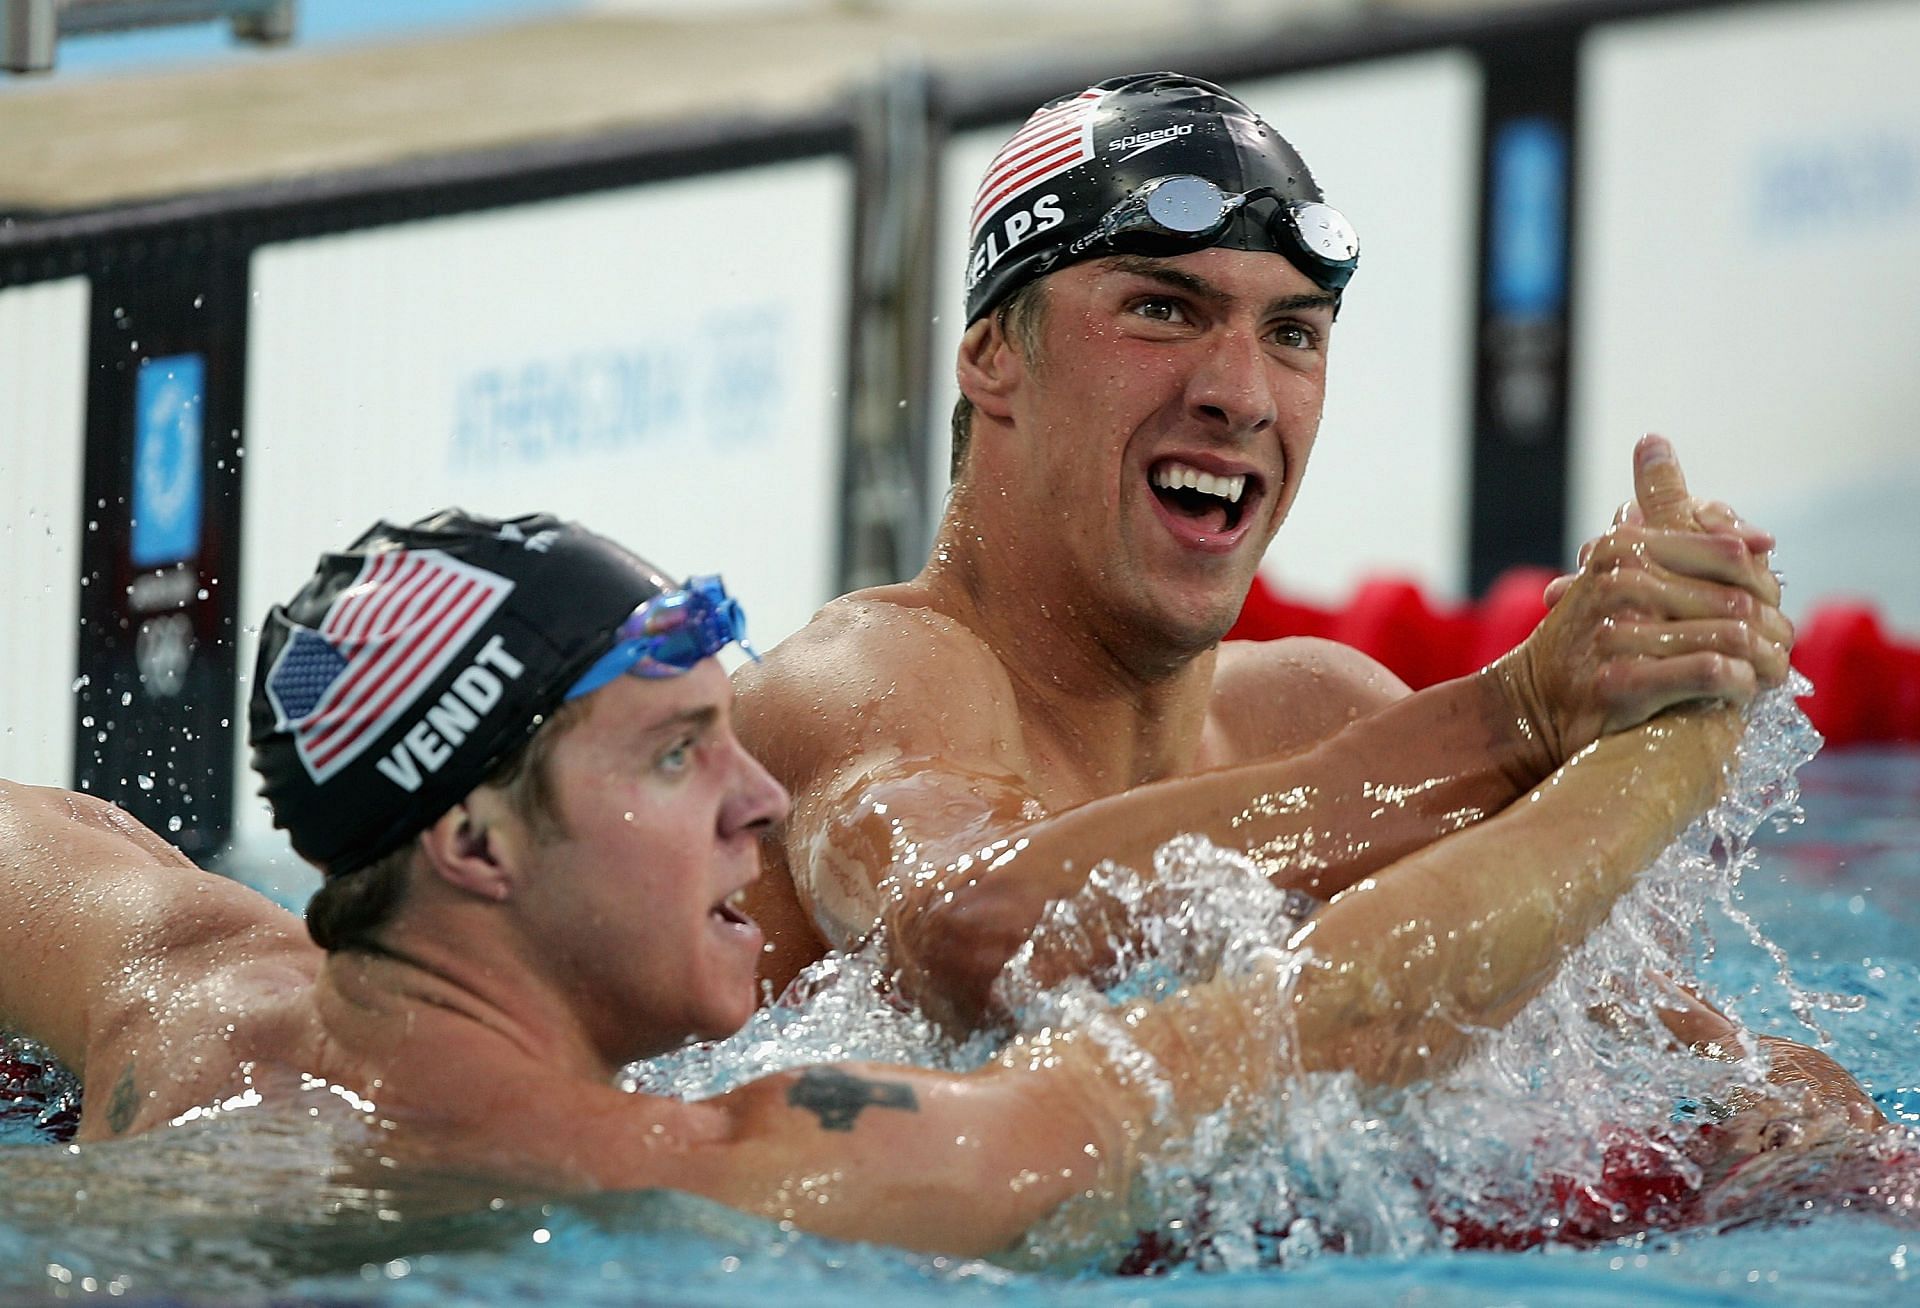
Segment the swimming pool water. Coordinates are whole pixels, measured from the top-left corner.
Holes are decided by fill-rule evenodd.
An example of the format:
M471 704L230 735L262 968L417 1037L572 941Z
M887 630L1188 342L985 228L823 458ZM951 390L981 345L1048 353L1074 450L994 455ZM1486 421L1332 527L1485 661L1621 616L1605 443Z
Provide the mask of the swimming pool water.
M78 1154L40 1142L0 1145L0 1302L93 1299L121 1302L462 1304L813 1303L1252 1304L1288 1297L1318 1304L1551 1304L1556 1308L1649 1303L1891 1304L1920 1301L1920 1229L1865 1212L1819 1210L1788 1220L1657 1234L1582 1249L1315 1256L1278 1268L1205 1273L1186 1268L1158 1278L1027 1275L968 1260L933 1259L793 1235L694 1199L662 1194L598 1196L554 1204L382 1192L330 1163L325 1132L237 1119ZM1817 1011L1836 1053L1895 1120L1920 1126L1920 750L1856 750L1819 756L1801 772L1806 822L1760 836L1760 857L1741 882L1740 903L1789 956L1797 986L1864 997L1859 1011ZM1750 1026L1805 1038L1771 958L1723 920L1703 974ZM8 1129L16 1142L30 1131L17 1118Z

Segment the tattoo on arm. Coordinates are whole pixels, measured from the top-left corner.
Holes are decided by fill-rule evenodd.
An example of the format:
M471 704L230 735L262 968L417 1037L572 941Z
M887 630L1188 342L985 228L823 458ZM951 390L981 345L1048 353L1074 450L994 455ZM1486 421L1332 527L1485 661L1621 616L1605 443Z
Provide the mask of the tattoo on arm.
M111 1131L116 1134L122 1133L132 1124L138 1109L139 1095L134 1079L134 1063L130 1060L112 1089L107 1107L107 1123Z
M866 1080L832 1067L812 1067L804 1070L787 1092L787 1104L817 1114L822 1130L851 1132L860 1113L870 1106L917 1112L918 1104L912 1087L906 1083Z

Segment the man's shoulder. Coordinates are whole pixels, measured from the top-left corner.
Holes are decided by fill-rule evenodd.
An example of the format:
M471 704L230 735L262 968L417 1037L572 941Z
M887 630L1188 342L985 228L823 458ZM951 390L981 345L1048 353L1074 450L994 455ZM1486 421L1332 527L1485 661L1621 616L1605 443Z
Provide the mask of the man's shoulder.
M804 707L813 714L865 708L928 688L943 687L942 696L996 694L1009 686L1006 672L984 640L909 583L850 593L825 605L808 624L773 648L760 663L743 666L733 680L743 717Z
M1215 674L1215 693L1242 694L1265 690L1285 690L1306 686L1317 686L1326 694L1361 700L1391 701L1408 693L1404 683L1377 661L1353 647L1318 637L1290 637L1260 641L1229 641L1222 644Z
M98 1007L98 1022L87 1043L85 1073L89 1088L82 1131L89 1138L113 1138L178 1121L183 1114L317 1070L312 1061L320 1030L309 999L320 951L274 929L231 936L222 947L203 949L201 940L152 958L145 966L128 966L124 978L130 991ZM160 1007L139 996L158 991L168 998Z
M852 592L829 602L802 628L775 647L765 662L771 671L790 673L821 660L839 661L853 656L867 662L897 658L995 662L989 649L969 627L942 608L932 594L914 583L908 582Z
M869 754L996 757L1017 732L1018 722L1009 675L985 642L911 583L852 593L828 604L805 627L735 674L736 724L743 742L790 788L799 790Z
M1348 645L1313 637L1293 637L1264 641L1228 641L1221 646L1212 689L1212 715L1233 742L1236 753L1252 757L1304 747L1333 734L1359 716L1378 710L1409 693L1405 683L1375 660Z

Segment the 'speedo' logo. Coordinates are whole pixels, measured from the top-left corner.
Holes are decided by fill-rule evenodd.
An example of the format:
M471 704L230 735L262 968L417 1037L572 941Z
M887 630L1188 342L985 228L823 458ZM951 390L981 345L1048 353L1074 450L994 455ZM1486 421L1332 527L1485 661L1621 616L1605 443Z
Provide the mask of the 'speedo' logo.
M1109 143L1107 149L1109 153L1119 155L1115 162L1122 162L1192 133L1195 127L1191 123L1176 125L1121 137Z

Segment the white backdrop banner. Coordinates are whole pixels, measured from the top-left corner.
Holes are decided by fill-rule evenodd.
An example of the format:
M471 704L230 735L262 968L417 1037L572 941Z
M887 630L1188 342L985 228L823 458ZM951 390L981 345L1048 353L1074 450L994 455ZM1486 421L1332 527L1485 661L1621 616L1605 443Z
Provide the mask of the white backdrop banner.
M1920 189L1920 6L1905 0L1833 1L1812 6L1763 6L1601 29L1584 51L1583 142L1576 261L1576 343L1570 531L1575 540L1598 529L1630 490L1628 451L1639 432L1656 429L1674 438L1696 490L1726 500L1779 535L1789 611L1802 618L1813 603L1849 594L1872 598L1896 628L1920 630Z
M0 612L9 615L4 669L0 671L0 777L37 784L71 785L79 575L85 518L83 502L84 423L91 288L86 278L76 277L0 290L0 523Z
M303 580L320 550L343 545L377 517L404 520L450 504L497 517L548 509L618 539L674 575L720 571L748 610L753 638L764 648L797 627L832 593L838 538L852 176L846 160L826 158L712 174L608 193L261 248L252 264L242 609L249 627ZM242 830L266 827L259 804L242 802ZM255 655L242 649L243 680Z

